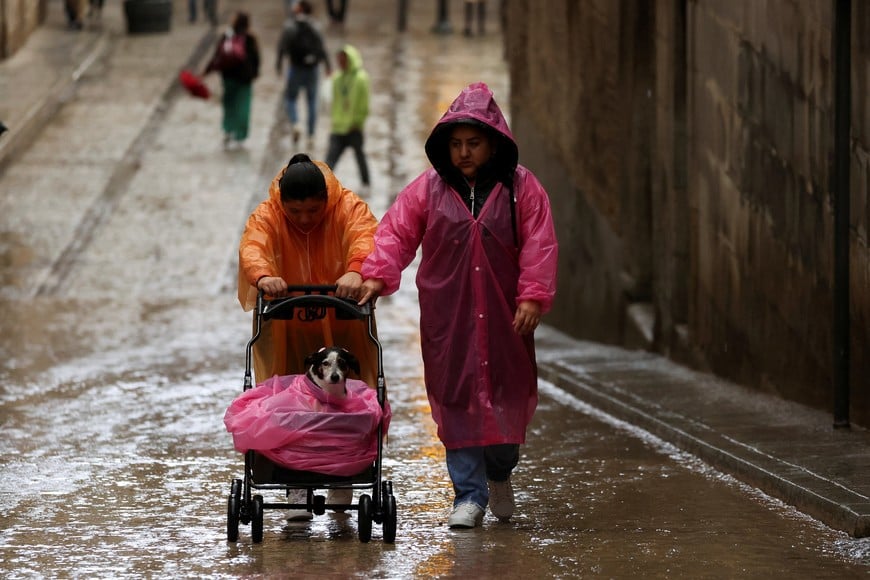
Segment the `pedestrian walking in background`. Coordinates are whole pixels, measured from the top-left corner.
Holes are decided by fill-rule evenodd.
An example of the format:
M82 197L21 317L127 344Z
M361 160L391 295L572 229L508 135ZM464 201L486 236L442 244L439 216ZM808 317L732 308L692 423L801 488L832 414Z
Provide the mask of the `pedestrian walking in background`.
M464 32L465 36L473 36L474 32L474 22L476 16L477 24L477 33L481 36L485 34L486 4L486 0L465 0L465 21Z
M203 13L208 20L213 26L218 24L217 5L217 0L202 0ZM188 0L188 10L189 22L192 23L196 22L198 15L197 7L199 0Z
M422 257L416 277L421 315L420 325L425 384L438 435L446 449L446 463L455 494L449 527L470 528L481 524L486 506L500 520L510 519L515 507L511 475L519 460L519 451L537 404L537 372L533 332L552 303L556 288L557 242L547 193L532 172L518 164L518 149L504 117L485 83L475 83L465 88L434 127L424 147L432 166L402 190L383 218L375 236L375 248L363 264L363 292L360 305L379 295L391 294L399 288L402 270L413 261L422 243Z
M283 73L283 64L285 57L289 62L284 96L285 109L292 127L292 135L294 146L298 144L301 134L297 104L299 92L304 90L307 104L307 148L312 149L317 117L317 102L319 79L318 69L322 62L328 76L332 71L322 34L317 28L312 16L313 10L311 3L307 0L300 0L293 6L293 17L287 20L278 44L276 71L279 75Z
M370 183L369 171L364 150L364 126L369 110L369 99L370 83L369 76L363 67L362 57L357 49L351 45L346 45L335 54L339 71L332 80L331 127L326 163L334 171L337 162L345 149L351 146L356 159L362 184L367 187Z
M249 133L253 83L259 74L260 58L258 43L255 36L250 33L250 22L248 14L240 11L234 15L230 26L219 39L213 55L202 76L216 70L221 74L223 89L222 104L223 114L224 148L235 149L242 146Z
M101 21L102 11L104 4L104 0L89 0L88 17L95 22Z
M326 0L326 8L332 25L340 30L343 30L348 4L348 0Z
M84 0L64 0L64 6L67 23L68 28L72 30L81 30L83 26L82 20L82 16L84 9Z

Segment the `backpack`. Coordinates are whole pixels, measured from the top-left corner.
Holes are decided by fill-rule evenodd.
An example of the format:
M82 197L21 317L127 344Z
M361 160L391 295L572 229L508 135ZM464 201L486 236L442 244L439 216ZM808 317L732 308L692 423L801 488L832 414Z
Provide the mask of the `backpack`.
M225 35L219 46L216 58L216 64L215 68L219 70L228 70L246 62L246 40L245 35L233 34L231 35Z
M314 66L318 64L319 59L319 55L322 50L321 41L317 33L310 23L303 21L296 22L296 30L290 42L289 53L291 63L298 66Z

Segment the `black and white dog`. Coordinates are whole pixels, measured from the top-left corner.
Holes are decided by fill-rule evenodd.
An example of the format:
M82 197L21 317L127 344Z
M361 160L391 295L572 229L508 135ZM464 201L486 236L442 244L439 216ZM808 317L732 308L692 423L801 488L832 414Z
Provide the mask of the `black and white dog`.
M354 371L359 377L360 371L360 366L356 357L346 349L338 347L323 348L307 356L304 362L308 378L332 397L342 398L346 396L346 380L349 370Z

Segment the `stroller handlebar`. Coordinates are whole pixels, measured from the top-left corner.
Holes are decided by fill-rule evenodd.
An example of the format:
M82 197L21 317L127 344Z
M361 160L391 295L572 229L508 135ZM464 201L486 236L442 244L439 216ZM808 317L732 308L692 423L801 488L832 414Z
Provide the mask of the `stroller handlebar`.
M258 310L264 319L281 319L286 320L293 319L298 308L305 312L326 308L335 310L337 319L364 319L372 316L372 306L370 302L360 306L353 300L334 296L337 285L292 285L287 288L289 296L266 300L262 291L258 292Z

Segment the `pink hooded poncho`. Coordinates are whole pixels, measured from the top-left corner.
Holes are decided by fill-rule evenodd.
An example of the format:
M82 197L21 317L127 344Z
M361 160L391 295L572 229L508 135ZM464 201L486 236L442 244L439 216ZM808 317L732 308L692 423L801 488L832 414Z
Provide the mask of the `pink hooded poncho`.
M511 327L518 303L525 300L539 301L543 313L549 310L556 290L557 245L548 196L534 174L517 164L518 151L510 130L487 85L478 82L464 89L433 129L425 148L433 167L416 178L400 194L385 215L375 234L375 248L362 267L363 278L381 278L385 283L384 296L398 290L402 271L415 257L417 248L422 244L422 260L416 277L421 311L420 325L426 388L439 438L448 449L499 444L522 444L537 403L537 374L533 335L520 336ZM460 121L489 127L497 143L489 171L497 180L475 219L455 187L457 174L450 162L448 143L451 126ZM511 185L516 198L515 238L510 199Z
M359 380L347 379L345 398L332 398L303 375L286 375L273 377L238 396L227 409L224 420L227 431L232 434L235 450L244 453L252 449L285 468L341 476L356 475L372 465L377 456L377 429L383 417L385 438L391 417L390 407L386 401L382 411L375 391Z

